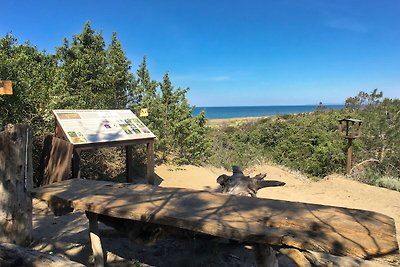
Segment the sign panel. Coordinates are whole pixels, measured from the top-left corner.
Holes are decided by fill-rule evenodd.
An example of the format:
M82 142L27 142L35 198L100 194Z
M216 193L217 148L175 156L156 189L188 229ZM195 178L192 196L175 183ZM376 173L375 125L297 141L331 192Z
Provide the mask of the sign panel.
M75 145L105 142L121 141L152 138L156 137L131 110L53 110L56 119L70 142Z
M0 80L0 95L11 95L13 94L12 89L12 82L9 80Z

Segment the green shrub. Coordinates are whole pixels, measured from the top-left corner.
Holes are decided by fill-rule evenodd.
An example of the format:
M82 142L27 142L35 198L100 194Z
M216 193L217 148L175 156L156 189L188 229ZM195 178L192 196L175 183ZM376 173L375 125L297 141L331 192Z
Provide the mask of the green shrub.
M227 167L231 165L241 165L245 167L260 161L269 160L306 174L311 177L322 177L335 172L344 173L347 157L347 142L338 130L338 120L344 118L357 118L363 120L361 137L356 139L353 143L353 164L372 158L380 161L373 173L367 173L363 180L364 182L396 189L398 184L398 179L393 177L400 177L400 124L400 99L380 99L383 95L375 90L370 94L361 92L356 102L352 103L351 108L345 108L341 110L319 110L319 112L271 117L236 127L232 126L212 129L211 137L214 141L213 146L213 154L210 160L212 164Z

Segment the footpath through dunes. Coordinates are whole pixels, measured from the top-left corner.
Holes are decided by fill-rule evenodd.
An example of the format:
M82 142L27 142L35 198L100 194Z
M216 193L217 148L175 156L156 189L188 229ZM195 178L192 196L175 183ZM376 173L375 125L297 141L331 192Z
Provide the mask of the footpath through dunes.
M394 218L396 225L397 240L400 244L400 192L361 183L347 178L341 175L331 175L317 182L310 181L307 177L287 171L283 168L273 165L265 164L250 168L245 171L246 175L255 175L259 173L267 173L266 179L278 180L286 183L286 186L263 188L258 191L257 197L269 198L273 199L293 201L352 208L372 211L384 214ZM217 190L219 186L216 181L217 177L222 174L230 174L230 172L221 168L209 167L184 166L178 167L170 167L163 165L156 168L157 174L164 179L160 185L167 187L184 187L203 190Z

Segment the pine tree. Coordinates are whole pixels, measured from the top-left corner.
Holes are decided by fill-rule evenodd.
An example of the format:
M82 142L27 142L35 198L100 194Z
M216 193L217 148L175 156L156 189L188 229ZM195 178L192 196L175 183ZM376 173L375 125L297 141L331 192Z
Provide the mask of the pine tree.
M353 97L350 97L345 100L345 107L351 111L357 111L361 110L365 108L370 108L375 106L380 103L383 97L383 92L378 92L378 89L374 89L371 93L363 92L365 91L360 91L357 96Z
M159 145L159 150L161 151L162 159L166 159L168 155L172 154L174 146L173 142L177 119L174 111L174 105L178 105L177 101L174 100L173 88L167 72L163 78L163 80L160 85L161 94L159 108L160 106L160 112L159 116L161 119L161 123L159 133L160 138Z
M145 55L142 62L139 67L137 71L137 79L135 87L133 91L134 98L133 101L133 105L137 107L144 108L148 108L151 113L151 106L153 102L157 97L157 92L158 82L151 79L150 74L147 67L147 59Z
M57 48L57 54L66 88L66 93L69 97L65 98L64 108L82 108L86 109L95 108L109 108L113 102L114 96L113 88L111 88L107 79L107 68L105 44L101 33L97 33L90 27L90 22L86 22L83 30L80 34L74 35L70 45L66 38L62 47Z
M115 31L112 35L112 39L107 51L107 65L108 79L109 85L114 91L114 95L113 104L112 108L121 109L128 107L129 100L132 96L132 87L135 81L133 75L130 71L131 67L130 65L131 63L126 57L125 53L122 48L121 44L117 37Z
M161 127L159 131L160 137L159 151L161 152L161 158L165 160L170 159L178 163L197 163L204 162L208 156L210 144L207 136L205 112L201 113L196 117L192 116L193 108L189 104L186 97L189 88L184 89L180 88L174 89L170 80L169 74L166 73L160 86L161 94L159 106L160 108Z
M144 56L143 60L139 67L137 71L137 78L132 86L132 90L130 94L131 104L130 108L132 109L135 114L140 114L140 110L144 108L148 110L148 117L142 118L143 122L157 135L159 135L158 130L158 125L161 123L159 115L160 113L160 97L157 91L159 84L156 80L152 80L148 69L147 68L147 60L145 56Z

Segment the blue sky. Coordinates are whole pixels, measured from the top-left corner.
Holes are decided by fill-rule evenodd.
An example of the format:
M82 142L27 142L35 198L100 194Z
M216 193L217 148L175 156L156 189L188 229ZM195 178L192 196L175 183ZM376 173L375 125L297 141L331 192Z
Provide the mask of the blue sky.
M190 87L188 98L191 104L198 106L275 105L316 104L321 101L326 104L342 104L347 97L356 95L360 90L369 91L375 88L383 91L386 97L400 98L400 1L308 0L252 1L218 0L184 1L155 0L131 1L91 1L77 0L61 1L57 0L23 1L0 0L2 11L0 26L1 37L11 30L20 43L28 40L42 50L53 53L55 47L61 46L64 37L71 39L72 35L81 32L86 21L90 21L93 28L102 32L108 44L113 31L117 32L128 58L132 61L133 70L137 69L143 55L147 55L150 72L154 79L160 80L165 72L169 72L174 86Z

